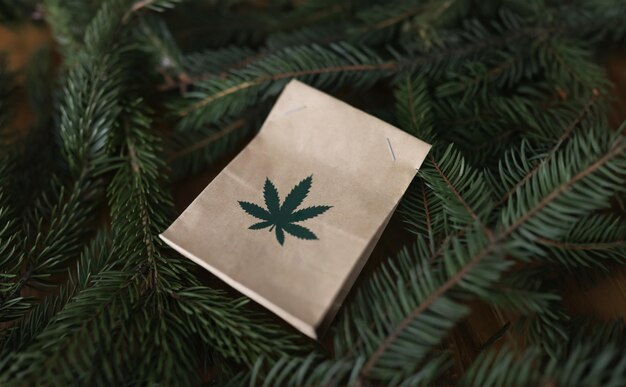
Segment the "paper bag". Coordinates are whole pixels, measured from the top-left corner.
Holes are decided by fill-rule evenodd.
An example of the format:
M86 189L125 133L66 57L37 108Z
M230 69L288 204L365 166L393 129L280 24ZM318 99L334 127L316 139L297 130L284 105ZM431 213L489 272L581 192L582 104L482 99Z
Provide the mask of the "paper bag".
M182 254L205 268L239 291L267 308L310 337L315 338L332 319L367 259L400 199L429 151L429 145L394 127L298 81L292 81L285 88L256 137L241 152L206 188L160 237Z

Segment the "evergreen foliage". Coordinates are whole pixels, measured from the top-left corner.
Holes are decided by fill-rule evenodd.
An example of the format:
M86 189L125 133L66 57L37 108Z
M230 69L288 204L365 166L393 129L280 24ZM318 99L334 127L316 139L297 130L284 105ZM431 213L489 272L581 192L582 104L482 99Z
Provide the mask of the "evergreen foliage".
M626 257L626 129L608 123L613 89L600 61L605 50L626 44L626 4L617 0L579 0L568 2L506 0L282 1L226 0L46 0L42 3L0 1L0 21L26 24L38 12L52 32L62 62L55 71L50 47L35 54L21 84L3 63L0 72L0 384L5 385L369 385L622 385L626 383L626 338L622 322L579 321L562 299L570 280L600 279L623 265ZM331 327L329 349L314 345L246 304L247 300L200 281L195 266L165 246L157 236L175 218L171 182L212 166L239 148L254 134L276 97L292 78L333 93L434 145L398 209L414 241L366 275ZM468 367L454 355L455 333L477 303L486 304L503 318L501 330L478 350ZM15 95L24 88L36 118L26 134L12 128ZM312 218L329 207L299 210ZM277 206L278 194L266 207ZM502 335L505 345L493 344Z

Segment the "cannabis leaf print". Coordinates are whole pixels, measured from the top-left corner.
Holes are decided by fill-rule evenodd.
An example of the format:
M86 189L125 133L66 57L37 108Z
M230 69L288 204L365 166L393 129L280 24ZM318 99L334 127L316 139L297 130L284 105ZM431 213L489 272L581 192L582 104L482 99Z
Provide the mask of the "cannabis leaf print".
M332 207L323 205L312 206L296 210L302 203L308 194L312 184L312 174L298 183L286 197L281 206L278 191L272 181L266 178L263 193L266 209L254 203L242 201L237 202L245 212L261 221L250 226L249 229L254 230L264 229L269 227L269 232L274 231L276 238L280 245L283 245L285 240L285 232L297 238L308 240L318 240L317 236L309 229L296 223L310 219L322 214Z

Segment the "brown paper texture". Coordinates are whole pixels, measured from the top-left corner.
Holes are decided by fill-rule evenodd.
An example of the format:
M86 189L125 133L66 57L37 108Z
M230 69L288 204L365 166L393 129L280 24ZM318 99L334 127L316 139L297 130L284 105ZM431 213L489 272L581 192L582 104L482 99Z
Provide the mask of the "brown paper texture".
M429 145L394 127L298 81L292 81L285 88L258 134L224 170L220 173L160 237L182 254L210 271L236 289L267 308L313 339L330 322L371 252L399 201L430 149ZM253 203L267 210L263 192L268 178L276 188L281 206L292 189L311 175L309 191L295 211L312 206L332 206L316 216L292 223L305 228L317 238L310 240L298 238L285 231L283 245L279 243L276 227L249 229L251 225L265 222L245 212L239 201ZM288 224L285 229L299 231Z

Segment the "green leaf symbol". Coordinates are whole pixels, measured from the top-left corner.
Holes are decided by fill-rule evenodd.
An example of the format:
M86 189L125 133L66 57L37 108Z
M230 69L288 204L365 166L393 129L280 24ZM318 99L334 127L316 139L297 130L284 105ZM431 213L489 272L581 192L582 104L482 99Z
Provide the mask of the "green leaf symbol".
M263 191L263 195L265 204L265 208L253 203L242 201L237 201L244 211L250 215L261 221L250 226L249 229L254 230L258 230L268 228L270 232L274 230L276 238L280 245L284 245L285 237L285 232L300 239L311 240L317 240L318 238L311 230L296 223L313 218L322 214L333 206L319 205L297 209L302 203L309 193L312 183L312 174L298 183L289 193L281 205L278 190L269 178L266 178Z

